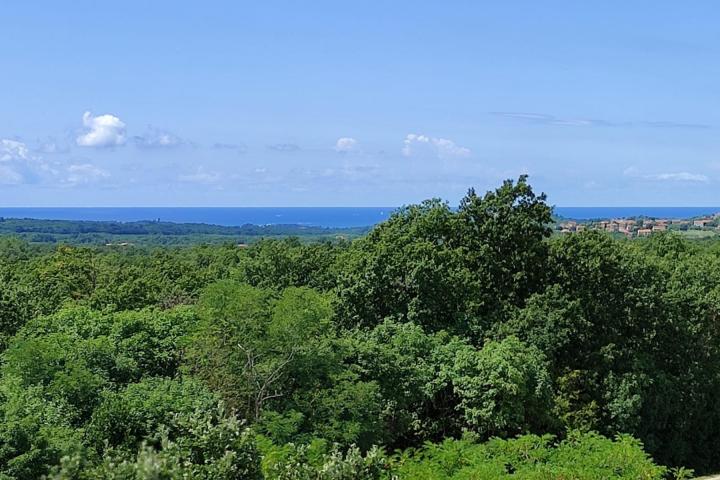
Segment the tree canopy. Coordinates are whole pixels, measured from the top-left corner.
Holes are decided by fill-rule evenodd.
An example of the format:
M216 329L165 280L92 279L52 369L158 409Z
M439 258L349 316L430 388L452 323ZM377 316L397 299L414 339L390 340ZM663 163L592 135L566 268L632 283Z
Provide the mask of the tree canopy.
M666 232L638 241L619 240L597 230L556 236L549 227L553 208L521 177L481 196L471 189L455 208L437 199L401 208L363 237L350 241L306 243L293 239L266 239L242 248L234 244L118 250L87 246L40 247L17 239L0 237L0 479L203 479L578 478L688 478L690 468L702 473L720 469L720 246L694 242Z

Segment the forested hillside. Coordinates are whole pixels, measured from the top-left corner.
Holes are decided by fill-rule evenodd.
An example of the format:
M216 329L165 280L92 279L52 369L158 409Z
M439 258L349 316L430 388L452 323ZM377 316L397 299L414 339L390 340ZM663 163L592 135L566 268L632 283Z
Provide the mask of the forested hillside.
M177 223L154 221L139 221L135 222L48 220L21 218L0 218L0 235L11 235L35 244L54 244L58 243L91 245L120 246L138 245L143 246L168 246L201 244L250 243L265 238L285 238L293 236L308 241L316 241L342 239L351 239L367 233L369 227L330 228L292 224L254 225L248 224L235 227L217 225L190 223Z
M551 209L523 178L480 196L471 190L455 209L439 199L405 207L360 239L306 243L291 239L261 241L244 249L233 244L176 248L40 247L8 236L0 240L0 479L7 479L380 479L640 479L689 478L688 468L701 473L720 469L720 243L694 243L669 233L634 241L617 240L597 230L551 237Z

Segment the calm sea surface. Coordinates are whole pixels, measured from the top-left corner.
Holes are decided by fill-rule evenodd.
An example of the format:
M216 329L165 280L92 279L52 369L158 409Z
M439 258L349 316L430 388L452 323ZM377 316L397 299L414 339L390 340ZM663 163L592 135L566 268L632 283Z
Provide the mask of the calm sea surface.
M67 220L119 221L124 222L151 220L157 220L180 223L202 223L229 226L238 226L246 224L264 225L271 224L294 224L329 227L356 227L373 225L387 219L395 207L381 208L370 207L364 208L340 207L293 207L289 208L275 207L194 207L190 208L182 207L134 207L80 208L0 208L0 217Z
M119 221L124 222L148 220L157 220L181 223L202 223L232 226L247 224L297 224L328 227L353 227L374 225L388 218L395 207L285 207L258 207L168 208L154 207L54 208L48 207L8 208L0 207L0 217L69 220ZM617 218L641 215L664 218L688 218L720 212L720 207L556 207L555 213L564 217L574 219Z

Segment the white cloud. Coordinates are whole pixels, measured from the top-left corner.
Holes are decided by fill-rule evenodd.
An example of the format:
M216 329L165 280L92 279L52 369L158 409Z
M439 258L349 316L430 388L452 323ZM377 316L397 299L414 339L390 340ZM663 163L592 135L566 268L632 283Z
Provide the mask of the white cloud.
M91 112L85 112L83 115L83 124L86 130L83 134L77 137L76 141L77 145L87 147L110 147L123 145L126 140L126 125L118 117L108 114L97 116L93 116Z
M706 175L689 173L690 172L678 172L674 173L662 173L653 175L654 178L660 180L677 181L700 182L706 182L709 180Z
M13 184L40 184L68 186L91 183L109 177L109 173L89 163L81 163L66 165L59 161L47 162L43 157L36 154L24 143L16 140L0 139L0 184L8 185ZM51 153L59 150L50 148Z
M357 148L357 140L353 138L347 137L342 137L337 140L335 147L335 150L340 153L347 153L353 151Z
M141 136L134 137L134 140L137 146L143 148L170 148L179 146L185 143L181 138L169 132L153 128L150 128L148 132Z
M67 166L67 176L65 179L65 184L75 185L92 183L101 180L110 176L108 172L93 165L88 163L83 164L75 164Z
M687 172L671 172L651 174L643 174L635 167L630 167L624 170L623 175L627 177L644 179L647 180L684 182L706 183L710 180L706 175Z
M207 171L203 167L199 167L195 173L189 174L181 175L177 178L182 182L194 183L207 184L212 184L218 182L220 179L220 173Z
M18 141L6 139L2 139L0 142L0 162L23 161L27 161L31 159L30 152L26 144Z
M404 141L404 145L402 149L402 154L407 157L413 156L423 151L428 151L439 158L458 157L466 157L471 154L471 150L465 147L459 146L449 139L430 137L425 135L413 134L408 134Z
M31 154L30 150L26 144L20 141L7 139L0 139L0 184L7 185L13 185L25 183L28 175L33 176L34 170L44 165L36 157Z

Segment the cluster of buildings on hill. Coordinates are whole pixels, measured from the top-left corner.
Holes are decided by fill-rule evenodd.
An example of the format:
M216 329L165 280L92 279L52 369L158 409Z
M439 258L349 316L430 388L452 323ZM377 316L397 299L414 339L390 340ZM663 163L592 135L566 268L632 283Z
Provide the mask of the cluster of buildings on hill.
M572 220L562 221L556 225L556 229L561 233L579 232L585 230L600 230L615 234L621 234L630 238L648 236L654 233L672 230L720 230L720 212L712 216L694 219L671 219L637 218L583 221L581 222Z

